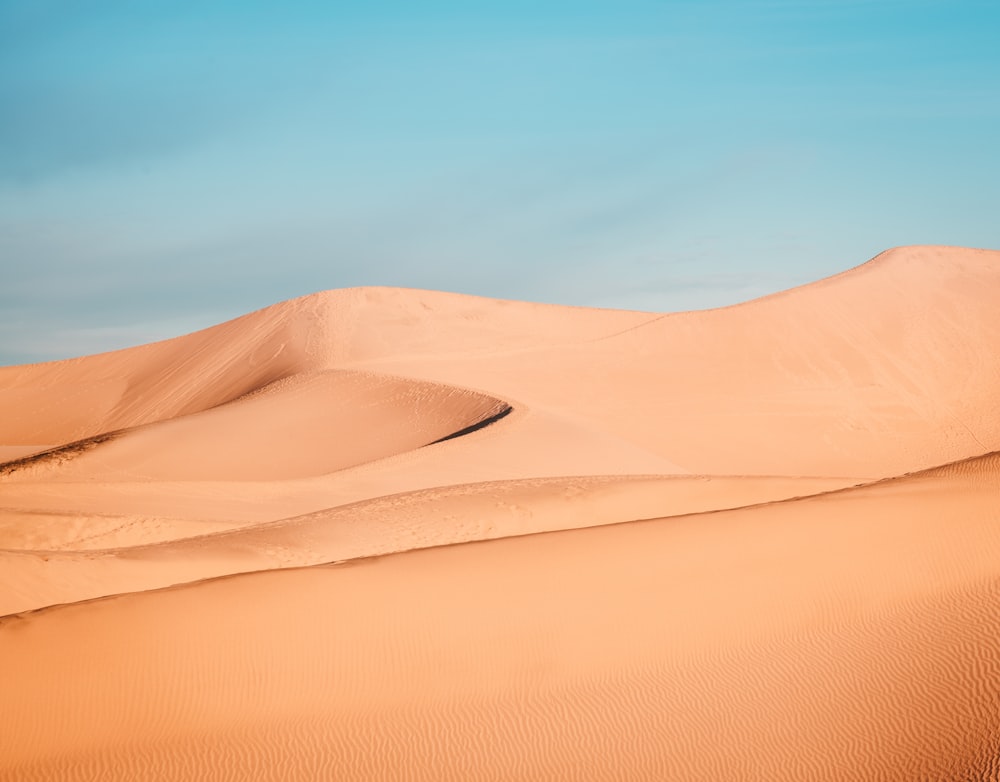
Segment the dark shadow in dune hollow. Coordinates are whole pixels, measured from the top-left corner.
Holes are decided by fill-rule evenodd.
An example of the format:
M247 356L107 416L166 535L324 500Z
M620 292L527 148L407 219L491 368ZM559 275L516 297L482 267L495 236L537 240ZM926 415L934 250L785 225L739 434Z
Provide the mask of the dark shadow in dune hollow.
M430 443L427 445L433 445L467 435L480 430L502 419L512 412L513 408L507 404L502 410L475 423Z

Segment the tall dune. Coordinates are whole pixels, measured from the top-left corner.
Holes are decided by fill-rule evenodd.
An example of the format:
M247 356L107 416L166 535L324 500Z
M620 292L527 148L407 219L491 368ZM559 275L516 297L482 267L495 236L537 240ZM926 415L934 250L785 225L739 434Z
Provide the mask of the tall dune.
M667 314L573 308L392 288L346 289L290 300L192 335L109 353L0 371L0 779L509 779L1000 780L1000 413L1000 252L938 247L894 249L835 277L733 307Z

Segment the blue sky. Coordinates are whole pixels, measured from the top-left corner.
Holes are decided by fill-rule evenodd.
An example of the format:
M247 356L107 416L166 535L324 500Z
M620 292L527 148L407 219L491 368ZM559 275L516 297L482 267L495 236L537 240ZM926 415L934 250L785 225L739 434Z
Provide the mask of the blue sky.
M0 364L36 361L106 350L184 333L293 296L355 284L408 286L559 303L657 310L692 309L731 303L836 273L895 245L929 243L1000 248L1000 3L956 0L669 0L450 2L198 2L146 0L0 0Z

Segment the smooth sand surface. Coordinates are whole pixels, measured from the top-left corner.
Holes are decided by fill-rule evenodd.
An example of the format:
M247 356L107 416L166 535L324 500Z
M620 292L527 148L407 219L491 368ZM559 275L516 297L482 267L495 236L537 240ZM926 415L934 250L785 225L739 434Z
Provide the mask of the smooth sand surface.
M202 332L113 353L0 371L0 779L839 780L1000 780L1000 456L1000 252L934 247L895 249L841 275L732 308L664 315L531 304L402 289L348 289L284 302Z

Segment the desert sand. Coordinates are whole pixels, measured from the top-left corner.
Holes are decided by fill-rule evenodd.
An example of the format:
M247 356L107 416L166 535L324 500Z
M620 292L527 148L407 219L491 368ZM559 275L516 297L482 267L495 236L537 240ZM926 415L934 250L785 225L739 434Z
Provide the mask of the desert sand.
M110 353L0 370L0 780L811 780L1000 780L1000 252L944 247L899 247L834 277L725 309L662 314L543 305L416 290L377 288L335 290L280 303L195 334Z

